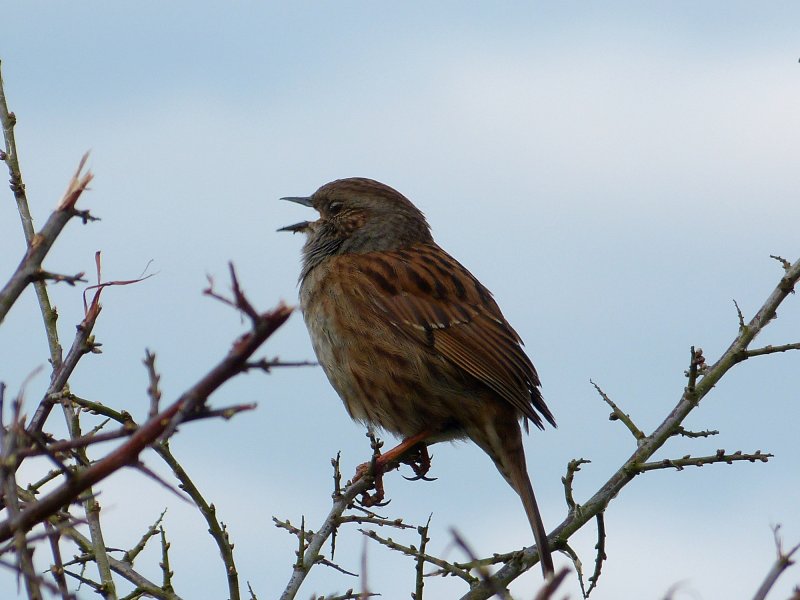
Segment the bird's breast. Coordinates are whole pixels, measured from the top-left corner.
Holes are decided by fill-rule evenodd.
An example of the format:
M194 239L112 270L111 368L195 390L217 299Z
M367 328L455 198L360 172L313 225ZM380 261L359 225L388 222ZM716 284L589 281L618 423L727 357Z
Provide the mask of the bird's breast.
M427 429L449 430L458 429L452 418L464 404L464 395L455 391L452 369L442 358L401 333L393 323L370 302L369 289L352 283L352 275L345 260L330 259L311 271L301 284L300 304L317 358L332 385L342 399L352 418L403 436L410 436Z

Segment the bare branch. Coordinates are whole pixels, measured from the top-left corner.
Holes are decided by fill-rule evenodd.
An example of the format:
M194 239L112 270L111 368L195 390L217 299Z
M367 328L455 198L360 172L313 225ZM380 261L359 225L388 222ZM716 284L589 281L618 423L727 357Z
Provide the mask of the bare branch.
M351 587L348 591L341 595L312 597L312 600L364 600L373 597L380 596L380 594L365 592L355 592Z
M3 320L26 286L38 278L43 260L69 220L76 215L74 205L93 177L91 173L82 174L82 170L86 160L85 154L76 172L71 181L67 191L56 209L39 232L33 236L29 246L12 276L0 292L0 324Z
M14 129L17 120L14 113L9 112L3 84L2 74L0 72L0 122L2 126L5 145L5 152L1 152L2 158L7 164L10 177L10 187L14 195L25 239L29 248L33 247L35 239L35 233L20 166L16 145ZM53 309L50 302L45 282L41 281L34 281L33 283L46 332L50 354L50 359L54 369L60 365L62 349L60 345L56 326L57 314ZM0 292L0 304L3 296ZM55 233L54 238L59 234Z
M744 359L742 355L759 333L775 318L777 308L793 291L800 277L800 260L796 260L785 272L778 284L755 315L738 333L728 348L712 366L706 366L704 362L696 367L690 366L690 373L694 367L697 374L696 385L687 387L675 406L666 418L651 434L644 438L638 447L624 463L579 510L569 513L565 520L554 529L548 537L552 548L560 548L562 540L566 540L589 520L602 511L640 471L640 467L673 436L688 415L730 369ZM509 562L492 576L492 585L481 583L462 596L462 600L488 599L491 595L494 584L505 586L537 562L538 552L533 545L522 552L520 560ZM755 456L754 460L763 460Z
M103 586L99 583L82 575L66 570L64 572L65 575L69 576L90 588L98 595L105 596Z
M129 427L123 427L116 430L104 433L91 433L68 440L59 440L47 443L38 442L35 447L30 447L19 450L17 454L18 458L25 458L38 455L47 454L54 458L54 455L65 451L74 449L85 448L91 445L130 436L135 430ZM62 465L58 465L63 472L66 469Z
M160 376L157 372L155 366L155 355L146 349L144 362L149 378L149 384L147 390L148 395L151 401L148 416L151 417L157 414L161 397L161 392L159 386L160 380Z
M762 462L766 463L774 455L763 453L759 450L752 454L745 454L740 451L737 451L731 454L726 454L724 450L718 450L713 456L693 457L687 455L679 459L665 459L661 461L642 463L637 466L638 471L642 473L648 471L669 468L673 468L680 471L689 466L695 466L700 467L707 464L724 463L731 464L735 462L745 461L750 462Z
M248 581L247 585L248 591L250 595L250 599L248 600L257 600L257 598L252 587L250 583Z
M77 396L71 393L54 394L51 399L55 401L68 401L91 413L106 416L119 423L134 429L138 426L128 411L117 411L101 403L85 399Z
M49 570L56 582L57 588L62 600L73 600L74 596L69 592L64 574L64 567L59 544L60 540L60 531L54 527L49 521L44 523L54 561Z
M33 228L28 206L25 190L25 186L22 178L16 146L14 131L17 119L15 114L9 111L1 71L0 73L0 122L2 126L5 145L5 150L0 158L7 163L10 177L10 187L17 201L28 243L33 236Z
M399 543L392 539L383 537L373 530L359 529L359 532L371 539L391 549L399 552L407 556L417 559L417 565L421 561L439 567L442 573L458 577L466 582L470 585L476 584L479 580L470 574L469 569L465 568L460 568L464 565L459 565L444 560L435 556L425 553L420 549ZM487 562L476 559L468 563L469 568L484 569L487 564Z
M77 332L67 356L54 370L51 377L51 382L43 398L40 402L26 430L31 434L40 432L52 409L53 404L62 392L79 361L84 355L90 352L96 352L98 347L91 334L101 310L100 303L96 302L91 305L83 320L77 327Z
M312 566L320 560L322 547L338 526L338 519L357 496L367 490L372 483L371 477L363 477L357 481L348 485L342 490L342 494L334 496L333 506L316 534L311 535L303 551L301 542L301 550L298 554L298 558L289 581L284 591L280 596L280 600L290 600L296 597L300 587Z
M777 346L769 345L758 349L746 350L744 353L744 359L753 357L785 352L792 350L800 350L800 343L791 343Z
M167 540L164 528L162 525L159 529L160 535L162 554L162 559L160 563L160 566L162 570L162 584L161 589L168 593L175 593L172 584L172 577L174 572L170 570L169 561L169 551L170 545Z
M84 272L80 272L74 275L68 275L48 272L43 270L40 270L32 276L32 281L45 281L49 280L55 283L63 282L74 287L77 283L88 281L84 278L85 274Z
M796 545L787 552L783 552L782 541L779 534L780 525L773 528L777 556L776 560L763 582L753 597L753 600L764 600L783 572L795 563L790 559L800 548L800 544Z
M601 512L596 515L598 536L598 541L595 547L597 551L595 562L595 568L593 574L589 578L590 585L588 589L585 593L585 597L588 597L597 585L602 570L602 566L607 557L605 550L605 542L606 538L604 518L604 513Z
M345 569L339 565L335 563L330 560L324 558L320 558L318 564L328 567L345 575L353 577L358 577L358 574L349 571ZM364 566L362 563L362 567Z
M645 435L634 423L630 416L622 411L598 385L594 381L590 380L590 382L594 387L604 401L611 407L613 412L609 418L609 420L618 420L622 421L637 441L637 443L645 437Z
M274 367L294 367L317 366L320 364L313 361L281 361L278 357L271 359L263 359L253 362L249 362L245 365L245 369L260 369L269 374Z
M225 567L225 571L228 582L228 589L231 600L240 600L239 589L238 571L235 565L233 553L233 545L230 541L226 526L217 520L215 506L207 502L181 465L172 454L166 441L153 447L155 451L167 464L180 482L180 488L186 492L198 508L208 524L208 530L217 545Z
M564 542L562 546L561 551L570 557L573 562L582 596L585 600L588 596L586 590L582 563L576 551L570 546L568 542Z
M160 600L182 600L179 596L173 592L167 592L162 590L160 586L149 580L133 569L130 564L109 556L109 563L112 570L131 583L144 593ZM80 549L85 553L92 553L92 542L72 527L66 527L62 530L64 535L77 544Z
M20 415L21 397L17 397L13 403L11 424L6 428L1 419L5 408L4 404L5 386L0 384L0 459L0 482L4 496L5 504L11 518L17 518L24 513L21 508L15 474L17 463L16 455L19 438L19 432L23 430ZM28 597L32 600L39 600L43 598L39 578L34 568L31 549L26 538L26 530L15 530L13 536L18 570L24 582Z
M574 499L573 492L573 482L575 473L581 470L581 465L588 464L592 461L581 458L579 459L574 459L569 462L567 468L567 474L561 479L565 489L565 496L568 509L571 514L573 512L579 508Z
M251 356L272 333L285 322L294 309L282 303L271 311L264 313L257 313L240 289L233 265L230 264L231 276L236 308L251 317L252 329L243 335L236 341L226 357L199 382L182 396L182 404L164 431L164 438L168 438L179 424L190 414L202 407L209 395L230 378L243 371Z
M402 518L391 519L380 517L376 515L345 515L339 518L339 523L373 524L382 527L390 527L398 529L420 529L417 527L404 523ZM362 507L353 507L357 509Z
M777 255L770 255L770 258L772 258L777 261L781 264L785 272L788 272L791 268L791 262Z
M711 430L693 431L685 429L682 425L676 431L676 435L678 435L689 438L704 438L714 436L719 434L719 430Z
M736 300L734 299L733 298L733 302L735 306L740 330L744 328L746 326L745 323L743 314Z
M702 375L707 368L702 348L695 348L693 345L690 349L690 362L689 369L684 373L688 379L688 383L685 391L687 396L690 400L695 398L695 394L698 377Z
M240 338L229 353L219 364L168 408L146 422L125 442L101 459L30 506L21 514L0 522L0 542L9 539L13 532L27 529L56 512L60 507L112 473L126 466L135 464L142 450L164 435L177 417L183 412L189 414L226 381L241 371L241 367L266 339L287 319L291 312L288 307L281 305L274 310L260 315L252 330Z
M420 538L419 555L416 562L416 571L415 592L412 596L414 600L422 600L423 596L424 582L424 566L425 562L423 558L425 554L427 543L430 539L428 536L429 528L432 515L429 516L425 526L418 527L418 531Z
M484 584L490 586L492 594L504 600L513 600L509 592L505 586L501 586L498 582L492 580L490 571L486 568L482 566L477 568L480 580ZM473 563L477 562L477 557L471 548L455 529L451 529L451 533L457 546L459 546Z
M167 510L165 509L143 535L134 547L124 553L122 561L132 565L135 559L138 555L145 547L148 541L153 537L159 533L160 527Z

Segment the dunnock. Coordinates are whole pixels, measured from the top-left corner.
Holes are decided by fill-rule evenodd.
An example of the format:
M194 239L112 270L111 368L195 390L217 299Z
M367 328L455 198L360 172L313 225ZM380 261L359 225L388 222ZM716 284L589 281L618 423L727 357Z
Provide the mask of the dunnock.
M499 471L521 498L535 538L545 577L554 569L544 529L526 467L520 423L528 430L528 420L543 429L542 417L555 426L555 420L539 392L540 380L532 363L522 348L522 341L504 317L489 291L464 267L435 243L423 213L398 191L371 179L349 177L323 185L310 197L283 198L316 209L320 219L298 223L280 230L306 233L300 282L300 305L319 362L352 418L403 437L405 442L380 458L398 457L413 447L446 440L471 439L491 457Z

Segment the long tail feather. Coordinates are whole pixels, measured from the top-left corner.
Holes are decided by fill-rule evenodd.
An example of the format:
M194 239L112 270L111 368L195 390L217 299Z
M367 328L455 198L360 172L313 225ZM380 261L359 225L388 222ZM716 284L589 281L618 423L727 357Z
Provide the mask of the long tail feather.
M527 469L521 431L515 415L503 415L487 423L491 426L472 430L469 434L473 441L483 449L493 460L499 471L520 497L528 518L540 556L543 573L546 578L554 573L554 567L545 529L543 524Z
M511 473L512 485L519 494L526 512L539 551L543 573L545 577L551 576L554 572L554 567L545 528L541 517L530 480L525 468L523 460L523 470L520 474Z

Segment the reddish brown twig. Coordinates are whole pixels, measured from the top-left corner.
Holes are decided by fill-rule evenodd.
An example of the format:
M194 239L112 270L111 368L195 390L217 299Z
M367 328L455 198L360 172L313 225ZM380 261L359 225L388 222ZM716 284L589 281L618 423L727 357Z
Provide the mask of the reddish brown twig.
M36 502L30 503L26 510L13 517L0 522L0 541L8 540L16 531L25 531L46 518L77 497L85 490L123 467L135 464L142 450L160 438L168 437L184 416L192 413L217 389L226 381L242 371L243 366L258 348L291 314L292 309L282 304L274 310L258 314L252 329L240 338L221 362L169 407L140 426L132 436L105 457L84 470ZM93 301L90 310L97 304Z
M14 273L0 292L0 321L1 323L26 286L40 278L41 265L56 239L70 219L76 216L81 216L75 208L75 204L81 195L87 188L93 177L91 172L82 173L89 154L85 154L82 158L77 169L70 182L68 188L55 211L51 215L43 227L32 238L31 242ZM88 212L84 218L89 218Z

